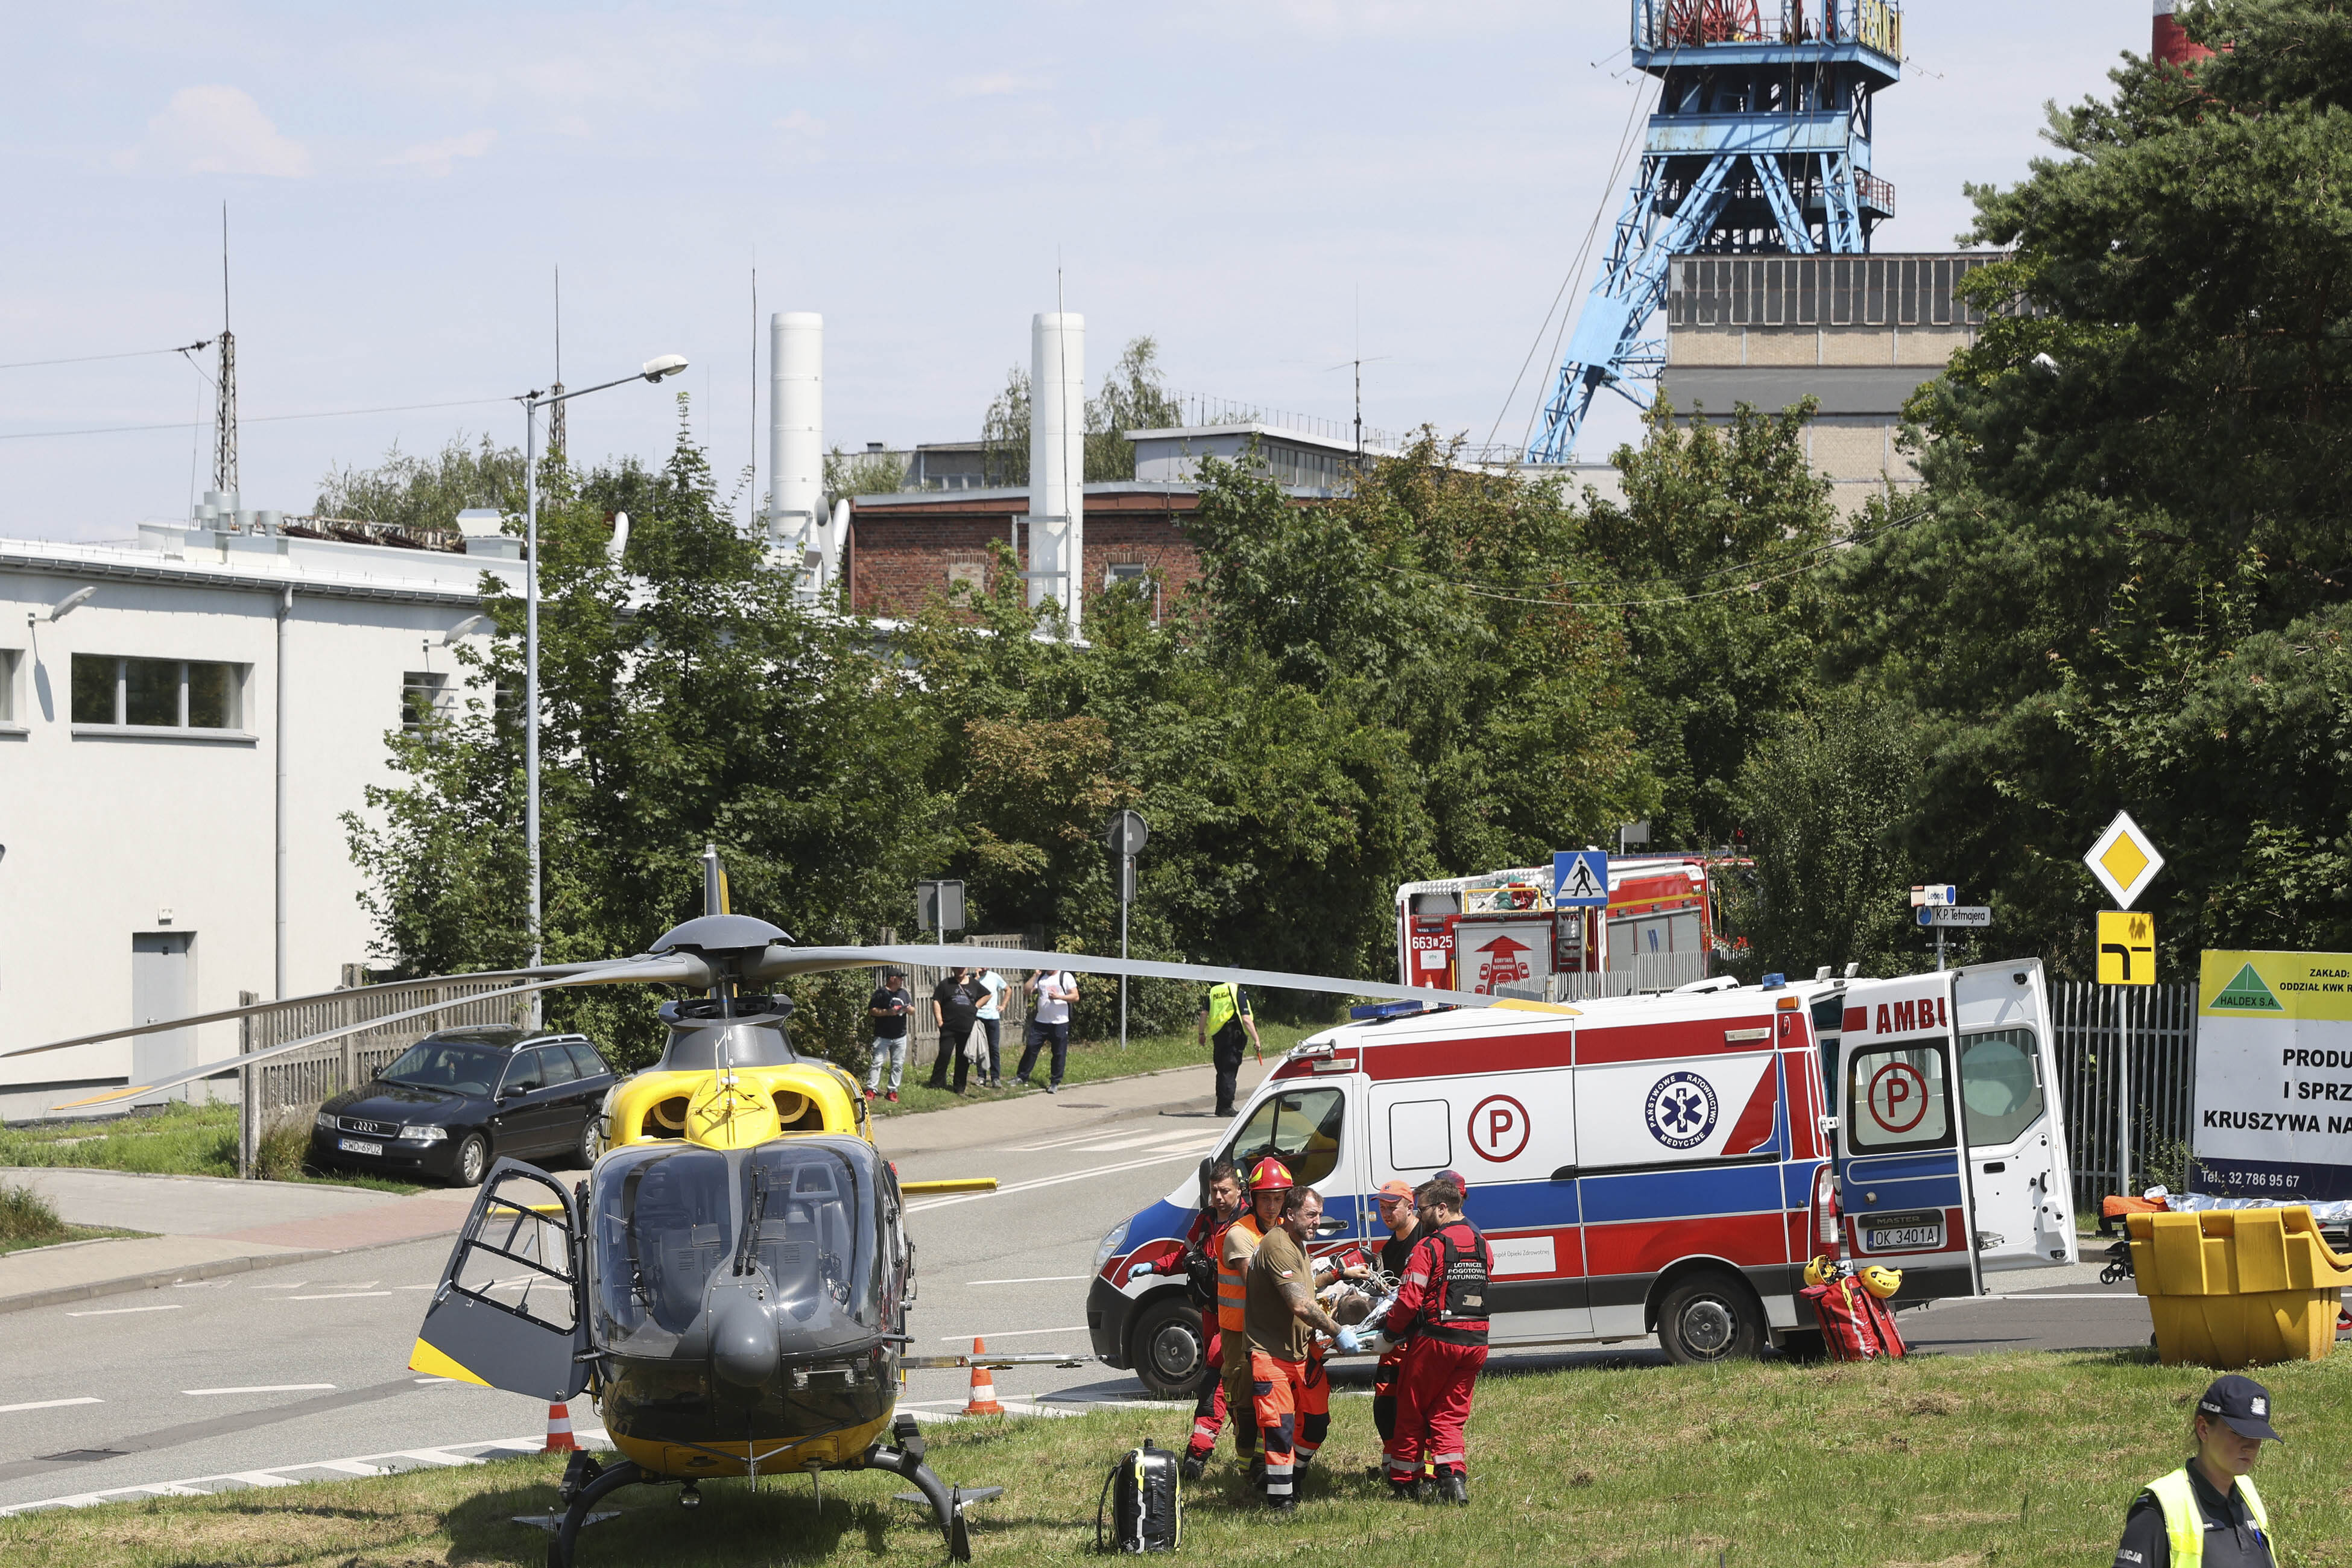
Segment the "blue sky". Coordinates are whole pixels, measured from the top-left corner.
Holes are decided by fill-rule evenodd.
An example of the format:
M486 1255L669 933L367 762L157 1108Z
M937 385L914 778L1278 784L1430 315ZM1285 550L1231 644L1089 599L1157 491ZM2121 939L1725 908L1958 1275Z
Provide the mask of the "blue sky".
M563 367L575 386L674 351L694 361L681 381L722 473L738 473L753 452L751 268L757 257L760 308L824 313L828 444L968 439L1063 272L1066 308L1087 314L1090 374L1134 333L1153 333L1178 390L1343 420L1350 414L1347 358L1364 355L1367 423L1519 439L1549 372L1549 333L1515 401L1505 400L1588 228L1615 214L1609 164L1633 100L1620 0L1529 3L1274 0L1164 7L1013 3L979 6L80 5L13 16L11 93L0 115L12 219L0 233L0 363L162 348L211 335L219 322L219 209L229 205L246 504L307 510L326 468L478 431L520 441L520 415L497 401L552 374L551 271L563 268ZM1962 181L2014 181L2041 148L2042 101L2100 91L2119 51L2147 48L2147 0L1914 0L1906 14L1907 79L1880 98L1875 166L1900 192L1879 249L1942 249L1968 219ZM0 371L0 534L124 539L139 519L185 515L204 386L176 356ZM668 392L635 384L573 405L574 455L666 451L677 416ZM478 404L342 418L269 416L473 400ZM1587 456L1632 428L1630 408L1589 427ZM26 434L177 421L183 427L72 437Z

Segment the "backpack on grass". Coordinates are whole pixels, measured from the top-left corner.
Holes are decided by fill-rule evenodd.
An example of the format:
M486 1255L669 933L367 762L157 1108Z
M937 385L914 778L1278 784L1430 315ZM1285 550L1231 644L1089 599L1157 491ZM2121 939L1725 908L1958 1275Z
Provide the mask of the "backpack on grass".
M1177 1453L1157 1447L1147 1438L1140 1447L1128 1451L1110 1469L1098 1501L1096 1550L1126 1553L1174 1552L1181 1537L1181 1489ZM1107 1511L1110 1533L1104 1535Z

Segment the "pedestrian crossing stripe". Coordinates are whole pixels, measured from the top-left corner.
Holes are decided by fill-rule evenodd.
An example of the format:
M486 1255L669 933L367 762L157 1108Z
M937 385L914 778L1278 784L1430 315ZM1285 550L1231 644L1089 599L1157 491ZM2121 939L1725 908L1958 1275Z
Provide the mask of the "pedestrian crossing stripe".
M2209 1004L2210 1007L2256 1011L2281 1012L2284 1010L2251 963L2247 963Z

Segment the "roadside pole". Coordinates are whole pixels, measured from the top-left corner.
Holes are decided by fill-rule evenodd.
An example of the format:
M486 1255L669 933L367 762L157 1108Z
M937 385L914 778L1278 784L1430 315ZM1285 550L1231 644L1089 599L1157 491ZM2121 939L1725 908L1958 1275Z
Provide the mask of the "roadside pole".
M1937 973L1946 972L1946 935L1948 928L1957 927L1973 930L1989 929L1991 912L1988 906L1958 906L1954 901L1957 889L1953 885L1924 885L1912 888L1911 901L1917 924L1933 929L1936 938Z
M1150 836L1146 821L1133 809L1122 809L1113 816L1107 832L1107 842L1115 858L1116 889L1119 910L1121 962L1128 960L1129 915L1136 890L1136 858ZM1125 973L1119 976L1119 1042L1122 1052L1128 1047L1129 1020L1129 981Z
M2165 858L2126 812L2120 811L2083 858L2085 865L2122 908L2096 913L2095 972L2099 984L2114 991L2114 1029L2116 1057L2116 1161L2118 1187L2123 1195L2130 1195L2133 1179L2130 1168L2132 1110L2130 1040L2125 987L2151 987L2155 980L2155 932L2152 914L2131 912L2131 905L2161 870Z
M257 1086L251 1065L239 1066L239 1108L237 1174L240 1179L254 1179L257 1164L258 1117ZM240 1057L247 1056L255 1049L253 1019L250 1015L239 1020ZM257 993L241 990L238 1001L240 1007L252 1005L259 1000Z

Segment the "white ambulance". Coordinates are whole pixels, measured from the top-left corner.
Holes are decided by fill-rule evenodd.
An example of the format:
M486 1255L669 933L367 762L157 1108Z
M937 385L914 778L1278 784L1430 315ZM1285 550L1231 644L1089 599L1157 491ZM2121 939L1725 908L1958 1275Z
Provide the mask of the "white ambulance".
M1240 1165L1272 1152L1324 1194L1326 1249L1385 1239L1370 1194L1393 1178L1417 1184L1448 1169L1468 1181L1467 1215L1491 1240L1496 1259L1492 1342L1500 1350L1657 1336L1669 1358L1689 1363L1752 1355L1820 1332L1797 1294L1807 1258L1826 1252L1904 1270L1900 1304L1981 1293L1985 1273L2072 1264L2078 1258L2044 977L2035 959L1885 980L1830 980L1742 986L1725 976L1659 995L1456 1010L1387 1003L1293 1049L1241 1110L1219 1152ZM1197 1213L1196 1181L1192 1179L1105 1237L1087 1305L1095 1353L1171 1397L1194 1387L1201 1367L1200 1310L1184 1291L1183 1239Z

